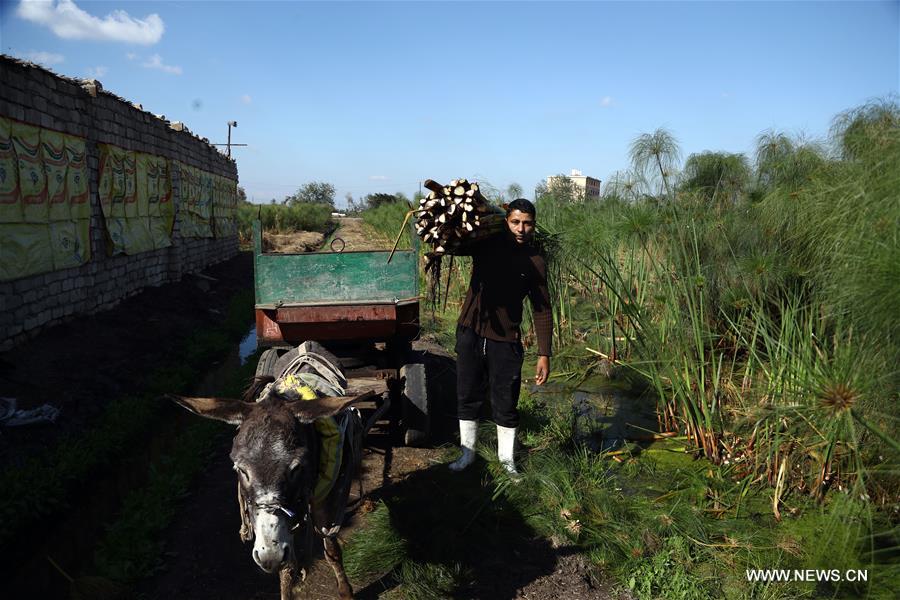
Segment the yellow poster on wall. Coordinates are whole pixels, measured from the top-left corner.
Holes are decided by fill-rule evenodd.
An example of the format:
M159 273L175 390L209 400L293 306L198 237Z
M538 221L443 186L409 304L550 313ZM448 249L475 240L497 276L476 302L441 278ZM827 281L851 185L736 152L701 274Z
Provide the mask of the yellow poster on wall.
M31 223L47 223L48 217L46 179L42 165L40 149L40 128L22 123L12 122L12 140L18 163L18 169L23 215L23 221Z
M168 179L168 162L166 158L138 152L126 151L111 145L100 144L101 166L99 191L106 227L110 254L123 253L129 255L170 246L174 213L169 200L170 183Z
M154 203L151 196L149 210L151 217L151 234L156 248L166 247L172 245L172 233L175 217L175 208L172 199L172 188L170 174L169 161L161 157L157 157L158 189L158 202Z
M125 253L131 255L146 251L155 248L154 241L150 229L150 217L133 217L135 218L124 219L124 226L126 230L124 238L125 246Z
M125 252L127 231L124 221L124 199L125 187L124 164L124 150L108 144L98 144L100 152L100 175L98 188L101 208L105 219L109 254L113 255Z
M53 255L49 238L49 227L47 223L17 223L2 225L3 236L0 240L0 279L8 280L53 270Z
M12 141L11 122L7 119L0 117L0 223L18 223L22 221L21 196L18 183L18 166Z
M42 130L40 134L41 156L46 177L49 220L54 221L68 220L71 215L66 191L67 173L67 160L65 146L64 134L48 130Z
M203 171L182 163L178 163L180 183L180 235L185 238L198 237L222 237L236 232L232 208L237 194L229 191L237 187L234 181L215 174Z
M79 220L56 221L49 224L49 236L54 269L57 270L81 265L90 258L89 230L90 222L86 220Z
M221 176L217 176L215 183L217 190L214 203L214 228L216 237L227 237L236 233L235 219L236 189L236 182Z
M149 207L150 202L149 197L149 165L153 157L144 153L136 153L135 160L135 191L137 203L137 214L141 216L150 216Z
M129 151L125 151L123 158L124 190L123 200L124 204L123 209L125 218L129 218L139 216L137 201L135 180L136 176L136 163L135 152Z
M90 209L85 141L77 137L66 135L64 139L67 159L67 170L66 193L70 207L71 219L90 219Z
M0 280L12 280L40 273L81 265L90 259L90 212L84 139L6 119L0 118Z

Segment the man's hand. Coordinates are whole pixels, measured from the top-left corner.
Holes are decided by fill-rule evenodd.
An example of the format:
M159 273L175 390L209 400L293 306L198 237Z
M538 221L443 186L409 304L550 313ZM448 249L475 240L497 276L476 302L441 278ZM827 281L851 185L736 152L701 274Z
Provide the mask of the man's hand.
M539 356L537 362L535 374L535 383L539 386L544 384L547 380L550 373L550 361L548 356Z

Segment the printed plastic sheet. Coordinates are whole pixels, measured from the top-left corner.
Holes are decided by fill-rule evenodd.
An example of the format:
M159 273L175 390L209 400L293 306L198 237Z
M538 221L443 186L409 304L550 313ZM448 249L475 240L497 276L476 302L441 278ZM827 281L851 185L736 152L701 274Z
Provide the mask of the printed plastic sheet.
M237 182L221 176L216 176L214 183L213 211L214 231L216 237L224 237L235 235L237 231L236 222Z
M31 275L82 265L90 259L90 213L84 139L0 117L0 280L13 280Z
M213 237L211 217L211 197L209 181L209 174L191 166L180 164L181 172L188 185L181 189L188 194L182 196L182 206L185 210L182 220L182 237L208 238Z
M106 225L109 254L133 255L150 250L172 246L171 238L174 219L174 207L171 201L171 184L169 178L169 164L166 158L139 152L131 152L108 144L100 144L100 176L99 189L100 201Z
M17 223L22 221L21 195L18 184L18 165L12 141L11 122L7 119L0 117L0 223Z

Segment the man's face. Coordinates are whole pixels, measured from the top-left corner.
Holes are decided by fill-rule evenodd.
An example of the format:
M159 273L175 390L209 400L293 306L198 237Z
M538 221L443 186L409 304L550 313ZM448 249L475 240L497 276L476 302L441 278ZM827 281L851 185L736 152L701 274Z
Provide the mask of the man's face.
M517 243L524 244L530 242L534 234L535 224L534 216L518 210L513 210L507 217L507 224Z

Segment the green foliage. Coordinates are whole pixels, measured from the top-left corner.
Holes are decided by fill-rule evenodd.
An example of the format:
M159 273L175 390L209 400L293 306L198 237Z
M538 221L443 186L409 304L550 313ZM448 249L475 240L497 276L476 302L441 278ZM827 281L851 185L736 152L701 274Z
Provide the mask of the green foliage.
M356 580L386 573L408 558L408 544L392 526L390 510L384 502L380 502L373 511L366 516L365 525L359 532L355 533L351 541L344 550L344 566L349 577Z
M769 131L757 137L756 161L757 165L757 182L764 190L771 191L778 187L784 188L788 191L793 191L803 186L825 163L824 151L816 144L796 143L785 134Z
M146 481L126 495L115 518L107 524L94 555L94 565L102 576L123 583L133 583L158 571L163 565L163 537L195 478L212 461L212 454L231 433L228 425L207 419L191 418L183 427L176 423L160 437L167 438L161 445L161 453L149 464ZM253 302L253 292L248 290L233 297L222 326L203 338L210 341L198 344L193 337L189 346L204 347L189 364L206 365L227 348L233 348L234 341L246 332L248 315ZM239 368L229 373L221 388L210 392L225 397L240 397L246 381L252 378L257 366L253 356ZM174 388L162 388L156 393L171 392Z
M124 583L132 583L157 571L162 565L162 534L173 518L195 475L205 467L212 458L211 452L216 442L229 433L228 428L217 422L197 419L175 441L174 446L151 467L147 483L125 496L119 516L108 525L96 552L94 561L99 573L112 580Z
M719 152L703 152L689 156L685 164L680 185L681 190L695 191L710 203L726 201L734 203L748 187L751 173L748 161L744 155Z
M900 320L900 202L900 107L892 100L870 104L838 117L833 132L840 154L832 157L820 146L768 131L759 137L754 172L741 154L703 153L688 158L677 194L678 146L665 130L639 137L632 146L633 167L608 181L603 201L588 206L571 203L566 191L538 190L538 224L555 244L551 264L555 327L554 378L581 382L607 367L637 383L656 403L660 427L688 441L628 445L611 456L595 455L578 444L580 429L568 395L526 394L520 404L525 452L519 461L524 477L515 483L498 467L487 430L479 450L493 476L496 502L508 502L535 532L577 548L640 598L706 598L895 597L898 590L896 504L900 491L897 447L900 436ZM869 569L870 585L747 582L746 568ZM451 280L450 307L434 329L440 340L452 340L453 305L465 289L468 271L463 266ZM421 564L452 565L447 561L419 560L415 547L404 549ZM391 506L395 531L403 510ZM394 577L403 570L400 558L392 562Z
M366 209L372 209L377 208L383 205L396 203L402 201L396 194L376 193L374 194L368 194L364 199Z
M300 186L294 194L285 198L283 204L289 205L304 204L323 204L328 205L333 211L334 205L334 200L335 188L332 184L324 182L313 181Z
M607 200L617 200L626 202L635 203L647 194L645 183L640 175L631 170L616 171L608 178L603 188L602 197Z
M239 233L240 238L247 240L252 237L252 224L258 217L261 221L263 230L278 233L285 233L295 231L315 231L325 233L332 227L331 214L333 208L330 204L299 203L288 206L275 204L259 205L246 203L238 206L237 216Z
M459 565L447 566L442 564L428 563L420 563L412 561L405 561L400 566L398 578L401 583L398 589L398 595L407 600L442 600L453 597L455 591L462 587L466 578L465 574Z
M548 192L538 198L540 224L559 239L558 284L554 289L557 372L578 380L601 367L597 358L584 352L586 346L616 360L623 370L648 383L657 399L660 423L665 429L686 434L698 453L708 458L724 475L708 488L721 499L732 495L737 484L748 494L767 494L752 510L786 522L789 511L811 512L813 500L823 506L816 525L827 546L805 538L803 563L881 569L881 559L866 549L885 537L896 553L896 541L884 507L893 505L900 490L897 465L900 397L900 238L896 224L900 222L900 109L894 100L872 103L838 117L833 130L842 158L830 158L818 144L798 142L782 134L764 133L758 140L755 174L741 155L702 153L688 158L675 202L660 203L641 189L647 179L663 195L677 167L677 145L665 131L639 137L632 147L633 171L617 174L605 187L604 202L588 207L561 202ZM738 597L773 597L810 594L808 586L775 589L732 582L722 589L700 567L717 558L690 540L719 545L709 532L680 530L680 543L690 543L690 553L676 560L676 546L643 557L633 588L643 597L691 597L726 594ZM595 501L579 490L572 448L564 444L573 427L565 413L557 415L547 406L522 421L540 429L525 434L532 447L558 449L565 468L531 458L540 476L525 479L550 491L546 494L526 483L525 496L541 499L540 531L564 534L553 514L563 500L583 508ZM627 548L582 534L578 539L599 562L627 559ZM753 550L746 563L772 567L775 557ZM744 494L733 505L748 508ZM615 496L602 499L613 507Z
M156 428L167 407L157 396L164 393L188 393L190 386L212 358L225 352L246 332L248 315L252 315L253 291L249 290L233 297L221 327L191 335L172 350L167 361L150 371L132 387L135 395L110 399L95 422L81 433L68 436L42 453L31 457L22 465L8 466L0 471L0 541L5 547L40 519L49 519L67 509L72 499L72 492L102 470L118 465L129 450L144 451L138 442Z
M364 222L371 226L382 240L391 247L398 234L409 209L409 205L405 202L399 202L395 201L382 204L361 213ZM397 249L410 249L413 242L414 233L407 222L407 231L401 237Z
M665 598L689 600L703 600L709 597L709 592L692 572L699 559L693 555L697 551L678 535L664 539L663 547L649 557L649 560L639 560L626 583L637 598Z
M672 198L672 181L675 177L678 163L680 159L680 148L672 133L660 127L652 133L643 134L633 141L629 150L634 172L638 174L645 181L658 183L660 191Z
M845 159L864 159L870 162L877 161L882 153L892 153L897 143L897 131L900 126L900 106L896 95L886 99L876 100L841 114L835 121L832 132Z
M506 191L507 199L510 201L517 199L523 196L523 189L521 185L515 182L508 184Z

